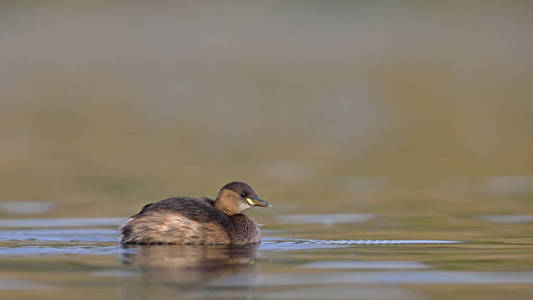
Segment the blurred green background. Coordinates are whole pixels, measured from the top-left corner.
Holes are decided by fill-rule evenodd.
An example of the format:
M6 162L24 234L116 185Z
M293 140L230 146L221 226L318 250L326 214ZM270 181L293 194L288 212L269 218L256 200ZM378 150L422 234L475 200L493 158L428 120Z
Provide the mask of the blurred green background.
M0 202L44 201L55 205L44 214L53 217L99 217L132 215L145 203L176 195L215 196L220 186L234 179L249 182L260 195L274 204L274 215L298 204L298 211L326 213L346 211L423 215L453 212L500 213L532 213L533 177L533 35L532 1L385 2L357 1L296 1L234 2L158 1L1 1L0 12ZM14 216L4 209L0 217L7 218Z

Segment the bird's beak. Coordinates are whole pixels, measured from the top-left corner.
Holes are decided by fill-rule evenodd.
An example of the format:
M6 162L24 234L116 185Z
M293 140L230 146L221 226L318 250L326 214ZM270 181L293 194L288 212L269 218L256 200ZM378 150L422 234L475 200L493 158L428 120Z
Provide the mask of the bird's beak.
M271 205L267 202L257 197L255 198L248 198L246 199L248 203L252 206L266 207L270 207L273 205Z

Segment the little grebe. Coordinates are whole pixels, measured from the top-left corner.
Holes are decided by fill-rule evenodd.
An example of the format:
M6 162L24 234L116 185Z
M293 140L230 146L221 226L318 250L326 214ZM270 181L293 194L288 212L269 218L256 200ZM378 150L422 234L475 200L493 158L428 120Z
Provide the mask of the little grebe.
M270 207L271 205L260 199L250 186L241 182L231 182L222 187L214 201L206 198L176 197L145 205L139 213L129 218L121 229L122 239L121 244L192 244L196 245L209 244L226 244L241 245L260 242L261 236L259 227L252 219L242 213L246 210L255 206Z

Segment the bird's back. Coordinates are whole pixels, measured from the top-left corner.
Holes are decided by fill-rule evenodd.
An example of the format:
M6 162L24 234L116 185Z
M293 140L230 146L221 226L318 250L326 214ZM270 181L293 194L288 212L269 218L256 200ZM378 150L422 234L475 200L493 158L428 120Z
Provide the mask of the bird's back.
M139 213L131 217L121 229L123 244L231 244L231 237L229 231L233 230L233 220L214 206L214 200L202 198L177 197L146 205Z

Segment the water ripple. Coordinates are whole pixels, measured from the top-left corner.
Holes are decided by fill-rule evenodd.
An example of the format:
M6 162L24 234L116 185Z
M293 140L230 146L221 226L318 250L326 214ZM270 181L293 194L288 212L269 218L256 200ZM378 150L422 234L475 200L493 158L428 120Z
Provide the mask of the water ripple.
M54 219L4 219L0 220L0 227L17 228L25 228L48 227L115 227L119 225L127 219L123 218L56 218Z
M322 240L300 239L280 240L265 238L261 245L261 250L297 250L318 249L331 248L348 247L352 245L407 245L414 244L418 245L423 244L459 244L465 242L450 240Z
M73 242L114 242L118 241L118 232L113 229L98 229L94 228L88 229L71 229L67 228L49 229L22 229L0 230L0 240L11 241L35 241L58 242L68 243Z
M43 245L38 246L5 247L0 247L0 256L17 256L21 255L25 256L36 255L61 255L66 254L89 255L107 255L118 254L132 251L130 250L122 248L118 245L77 245L73 246Z
M368 221L375 216L372 214L293 214L289 215L281 215L277 217L281 222L289 224L313 224L311 223L330 225L342 223L355 223Z
M216 287L269 286L323 285L324 284L351 284L355 283L374 284L418 284L422 283L429 284L490 284L533 283L533 272L480 272L458 271L373 271L371 272L340 272L320 274L261 274L251 277L244 275L239 275L227 276L210 282L207 286Z
M300 266L300 268L319 269L420 269L429 268L429 266L425 264L419 262L407 261L362 261L344 260L342 261L318 261L305 264Z

